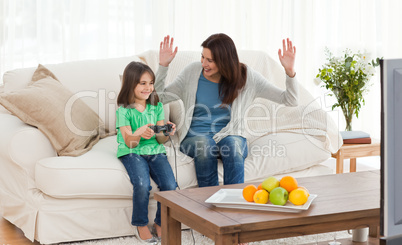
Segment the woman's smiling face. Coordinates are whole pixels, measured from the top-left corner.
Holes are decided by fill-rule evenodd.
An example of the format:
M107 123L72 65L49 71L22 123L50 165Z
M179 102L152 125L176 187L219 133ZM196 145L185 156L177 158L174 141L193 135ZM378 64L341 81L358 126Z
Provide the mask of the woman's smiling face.
M213 82L219 82L221 75L219 72L219 70L213 58L211 50L207 48L203 48L201 56L201 61L203 69L203 73L204 77Z

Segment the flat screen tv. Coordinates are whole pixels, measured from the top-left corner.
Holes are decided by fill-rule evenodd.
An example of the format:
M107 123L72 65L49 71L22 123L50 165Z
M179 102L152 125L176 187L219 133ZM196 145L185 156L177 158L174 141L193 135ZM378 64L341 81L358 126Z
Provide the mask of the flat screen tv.
M380 61L381 67L381 135L381 201L380 210L381 214L380 227L380 232L382 236L380 244L385 244L389 245L398 244L402 244L402 59L385 59Z

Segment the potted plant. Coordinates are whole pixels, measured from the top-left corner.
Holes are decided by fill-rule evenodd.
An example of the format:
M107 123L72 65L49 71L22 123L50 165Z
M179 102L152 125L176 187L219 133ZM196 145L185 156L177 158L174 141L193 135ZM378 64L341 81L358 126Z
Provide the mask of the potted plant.
M316 77L323 82L326 89L328 89L332 92L331 96L336 96L337 102L332 106L332 110L337 107L341 108L345 118L346 124L346 131L352 131L352 120L354 114L357 118L362 105L364 103L364 96L367 92L370 86L369 82L371 78L375 73L375 67L379 65L379 58L370 62L367 60L366 56L358 51L357 53L352 53L351 49L347 49L343 52L343 56L335 57L326 47L325 52L327 57L327 61L319 71Z

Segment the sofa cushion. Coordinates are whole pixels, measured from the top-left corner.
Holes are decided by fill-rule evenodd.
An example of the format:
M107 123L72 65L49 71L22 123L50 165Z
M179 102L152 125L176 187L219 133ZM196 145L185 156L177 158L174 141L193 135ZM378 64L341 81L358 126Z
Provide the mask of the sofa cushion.
M24 122L28 124L36 127L46 135L59 155L62 156L78 156L90 150L93 145L97 143L100 137L100 133L104 133L104 126L98 115L83 102L72 94L72 92L65 88L50 71L43 66L39 65L33 76L31 81L26 88L9 93L4 93L0 94L0 103Z
M78 157L70 157L66 156L58 157L52 157L39 160L36 165L35 172L36 187L49 196L60 198L91 198L114 197L119 198L126 197L130 197L132 192L130 185L130 181L124 167L116 157L117 145L115 135L101 140L88 152Z
M245 182L258 181L272 175L277 175L285 173L297 171L311 167L327 160L330 156L330 151L324 150L323 143L315 138L307 135L294 133L282 133L270 134L261 137L254 141L249 143L249 154L245 162Z
M66 156L45 158L38 161L35 168L35 180L37 188L47 195L58 198L131 198L133 192L129 177L124 167L120 161L116 156L117 152L117 146L116 135L101 139L89 152L77 157L70 157ZM169 162L173 170L174 174L178 173L178 185L182 188L196 187L197 183L195 175L194 164L193 159L176 150L176 158L172 148L165 145ZM158 189L155 183L151 180L152 189L151 196Z
M58 198L132 198L132 186L124 167L116 157L117 151L116 136L111 136L100 140L88 153L78 157L51 157L39 160L36 165L35 172L35 179L37 188L47 195ZM322 150L321 143L314 138L307 138L302 134L282 133L263 136L249 145L249 154L245 162L245 182L260 181L271 175L277 175L307 169L315 166L329 158L330 152ZM197 183L193 158L187 156L176 149L176 152L165 144L169 162L175 175L180 189L196 187ZM223 167L219 160L218 172L221 184L223 179ZM156 184L151 180L152 187L151 196L158 190ZM177 141L176 134L172 140Z

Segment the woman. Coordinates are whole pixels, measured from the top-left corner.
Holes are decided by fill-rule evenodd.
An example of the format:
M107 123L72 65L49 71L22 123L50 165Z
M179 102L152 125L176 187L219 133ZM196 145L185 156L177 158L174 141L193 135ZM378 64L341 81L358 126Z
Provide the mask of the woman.
M219 185L217 165L218 157L222 160L224 172L224 184L244 183L244 161L248 154L247 141L243 136L245 128L243 117L255 98L260 97L289 106L296 106L298 98L298 88L294 68L296 49L289 39L283 41L283 54L280 48L278 52L280 61L286 72L286 90L281 90L270 83L260 74L244 64L240 63L235 45L230 37L222 33L211 35L202 44L201 62L195 62L186 66L173 82L166 87L164 83L169 65L177 53L177 46L173 51L173 38L166 36L160 46L160 64L156 77L155 88L163 104L174 100L181 99L184 105L186 115L184 124L178 131L181 151L194 158L197 178L199 187Z

